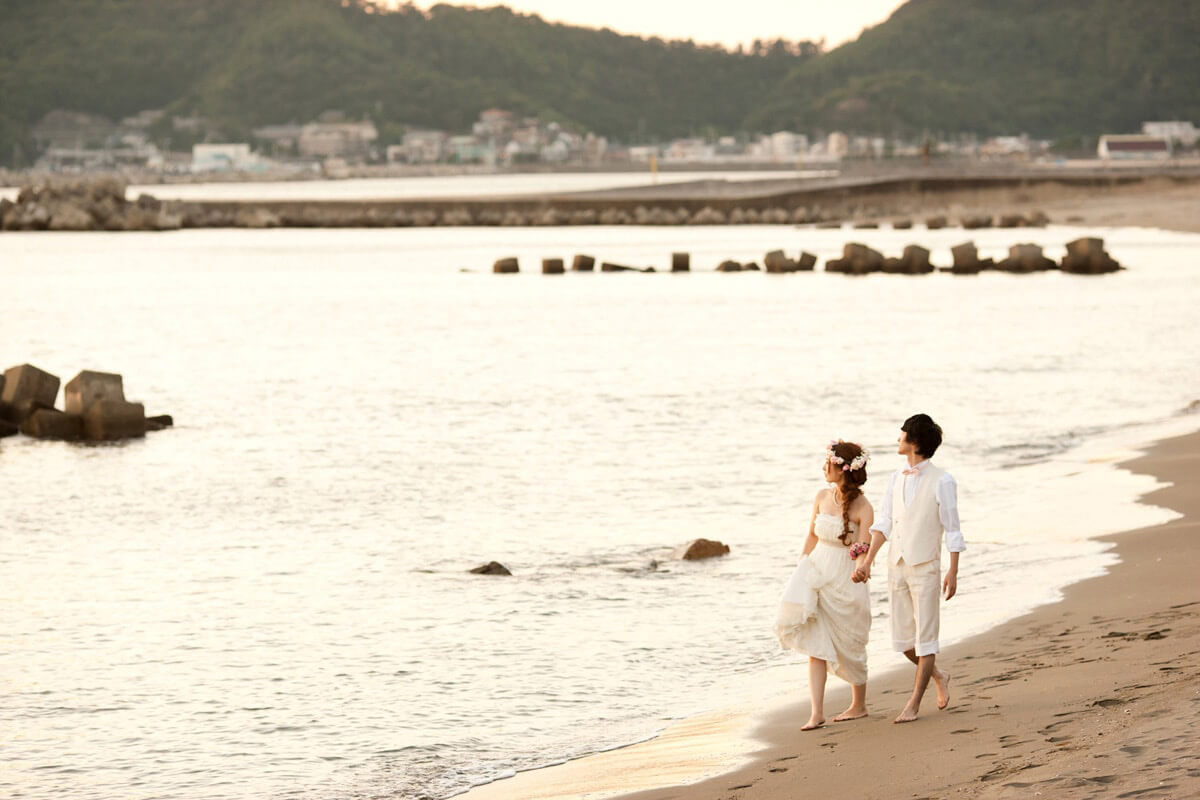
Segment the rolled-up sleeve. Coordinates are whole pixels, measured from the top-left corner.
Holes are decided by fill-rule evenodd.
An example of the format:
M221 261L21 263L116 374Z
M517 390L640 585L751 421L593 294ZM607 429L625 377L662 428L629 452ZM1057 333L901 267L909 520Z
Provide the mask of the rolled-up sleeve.
M892 522L892 501L897 473L893 472L887 486L887 488L881 504L880 511L875 517L875 520L870 529L881 533L886 538L890 537Z
M961 528L957 504L957 487L954 479L949 473L944 473L939 481L936 491L936 495L939 506L939 514L945 533L946 548L951 552L962 552L966 550L965 540Z

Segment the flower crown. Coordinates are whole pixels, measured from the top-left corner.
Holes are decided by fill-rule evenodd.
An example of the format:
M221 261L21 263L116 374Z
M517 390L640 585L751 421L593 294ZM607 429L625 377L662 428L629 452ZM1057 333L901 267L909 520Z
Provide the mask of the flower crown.
M844 471L852 471L864 468L868 462L870 454L867 448L859 446L861 453L848 463L840 456L835 453L834 447L839 444L846 443L841 439L831 440L827 450L827 454L828 458L832 463L840 465Z

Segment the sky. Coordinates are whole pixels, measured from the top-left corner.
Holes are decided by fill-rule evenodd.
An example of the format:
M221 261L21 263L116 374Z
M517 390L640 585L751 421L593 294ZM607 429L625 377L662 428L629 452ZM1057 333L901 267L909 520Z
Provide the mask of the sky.
M523 13L535 13L549 21L592 27L608 27L618 32L669 39L693 39L699 43L719 43L731 48L760 39L814 40L824 38L829 48L855 38L863 28L883 22L902 3L897 0L759 0L738 0L731 5L701 0L561 0L504 0L500 2L448 0L451 4L486 6L501 4ZM434 3L426 1L415 4L425 9Z

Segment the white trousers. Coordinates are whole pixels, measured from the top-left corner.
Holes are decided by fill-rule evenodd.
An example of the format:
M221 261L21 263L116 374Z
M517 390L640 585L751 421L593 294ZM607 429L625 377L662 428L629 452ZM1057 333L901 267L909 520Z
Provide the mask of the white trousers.
M917 657L939 653L939 635L941 588L941 564L939 558L921 564L911 565L902 559L899 563L889 565L888 574L889 598L893 644L895 651L904 652L914 648Z

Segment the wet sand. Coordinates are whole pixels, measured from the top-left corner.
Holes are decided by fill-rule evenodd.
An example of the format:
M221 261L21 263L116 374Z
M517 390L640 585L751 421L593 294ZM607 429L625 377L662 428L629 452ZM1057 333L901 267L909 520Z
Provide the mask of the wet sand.
M1200 549L1200 433L1196 433L1162 442L1124 467L1170 484L1143 497L1143 502L1174 509L1184 516L1166 524L1106 537L1121 559L1107 574L1068 587L1064 599L944 650L938 664L953 675L950 707L938 712L932 685L918 721L905 725L892 724L911 690L912 668L889 672L870 686L870 718L802 733L808 702L797 702L768 714L753 736L765 744L748 763L738 763L733 750L714 758L710 747L706 763L688 762L691 772L727 770L715 778L672 787L671 759L688 753L689 734L714 735L724 726L718 721L670 731L655 741L561 766L526 774L470 792L468 799L612 797L614 787L639 788L657 779L657 787L622 796L622 800L779 800L801 797L899 798L1134 798L1200 798ZM833 678L826 704L830 717L842 709L849 693ZM953 614L953 600L943 612Z
M911 670L891 675L872 689L870 718L802 734L808 707L797 705L774 714L759 735L773 744L758 754L754 764L703 783L636 794L637 800L717 798L771 800L803 796L832 797L1092 798L1097 797L1180 798L1200 796L1200 581L1195 570L1200 560L1200 433L1163 442L1125 467L1172 483L1142 499L1185 514L1171 523L1109 537L1122 561L1105 575L1067 588L1064 599L944 651L938 663L953 675L951 706L939 713L931 687L918 722L898 727L892 721L910 690Z

